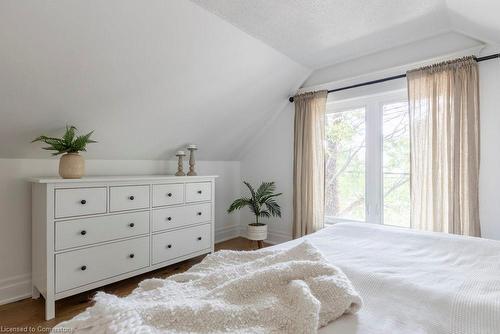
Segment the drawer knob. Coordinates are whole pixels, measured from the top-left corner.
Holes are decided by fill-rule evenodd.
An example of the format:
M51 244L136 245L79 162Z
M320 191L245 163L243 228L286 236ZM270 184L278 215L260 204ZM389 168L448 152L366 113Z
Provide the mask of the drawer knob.
M198 241L202 240L202 237L201 236L197 238Z
M172 245L170 244L166 246L168 247L166 248L172 248Z
M87 231L86 233L86 230L83 230L79 233L82 235L86 235Z
M131 258L134 258L135 255L132 253L128 256Z
M83 205L87 204L86 203L86 199L85 201L84 199L79 202Z
M173 219L171 217L167 217L167 220L170 221Z
M130 200L134 200L134 196L130 196L129 198Z
M88 268L86 267L88 266L85 265L81 266L80 270L81 269L83 271L84 271Z
M202 194L202 190L198 190L197 192L198 194Z
M202 215L202 212L197 212L197 215L200 216Z
M172 197L172 193L168 193L167 195L168 197Z
M129 226L130 228L131 226L131 228L135 226L135 224L134 223L130 223Z

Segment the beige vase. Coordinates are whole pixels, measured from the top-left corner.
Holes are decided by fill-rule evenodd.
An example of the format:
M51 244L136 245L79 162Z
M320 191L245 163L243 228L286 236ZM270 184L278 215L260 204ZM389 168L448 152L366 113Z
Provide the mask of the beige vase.
M68 153L63 155L60 159L59 168L59 174L62 178L67 179L79 179L84 175L85 171L85 162L83 157L77 153Z

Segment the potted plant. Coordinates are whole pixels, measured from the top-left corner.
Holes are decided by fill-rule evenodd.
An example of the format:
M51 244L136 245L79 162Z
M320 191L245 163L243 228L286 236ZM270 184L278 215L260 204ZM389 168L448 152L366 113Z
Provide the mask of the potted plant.
M283 193L274 193L275 189L275 182L263 182L256 191L248 182L243 181L250 191L251 197L244 197L237 199L232 203L227 211L229 213L247 206L249 207L251 212L255 215L255 222L248 224L247 231L248 236L246 237L250 240L255 240L259 242L259 246L263 245L261 241L267 239L267 225L261 222L259 218L281 217L281 209L275 198Z
M96 143L96 141L89 139L93 133L93 131L85 135L76 136L76 126L66 126L66 130L62 138L49 137L44 135L40 136L31 142L36 142L40 141L50 146L42 148L44 149L53 151L57 151L51 154L55 156L63 154L60 159L59 168L59 174L62 178L69 179L77 179L83 177L85 170L85 162L83 158L78 152L86 151L87 144L92 143Z

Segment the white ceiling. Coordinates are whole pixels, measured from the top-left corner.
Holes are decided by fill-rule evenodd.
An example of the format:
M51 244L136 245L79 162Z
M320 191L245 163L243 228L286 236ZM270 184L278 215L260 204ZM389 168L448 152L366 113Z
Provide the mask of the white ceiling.
M496 0L374 0L307 0L191 0L196 3L270 45L295 60L311 68L319 68L432 37L450 31L457 31L489 43L499 43L500 22L498 15L500 8L500 1Z
M303 85L308 90L312 89L333 88L332 83L341 87L366 81L375 80L387 76L395 75L403 73L409 69L420 66L421 65L415 65L425 60L436 59L436 61L444 55L452 55L452 58L473 54L480 56L485 43L456 32L447 32L433 37L396 47L373 54L368 55L355 58L348 61L339 63L313 71ZM394 68L396 72L389 74L387 71ZM404 69L399 67L409 65L411 67ZM328 85L321 87L324 84Z
M143 0L65 0L35 1L1 0L0 5L0 143L0 158L34 158L49 157L48 152L40 149L41 144L30 144L31 140L40 134L61 135L66 124L74 124L83 131L95 130L95 138L100 143L89 146L87 158L110 159L174 159L173 152L191 142L199 145L198 158L208 160L231 160L238 156L238 151L271 115L288 103L287 98L306 78L310 71L263 43L188 1Z

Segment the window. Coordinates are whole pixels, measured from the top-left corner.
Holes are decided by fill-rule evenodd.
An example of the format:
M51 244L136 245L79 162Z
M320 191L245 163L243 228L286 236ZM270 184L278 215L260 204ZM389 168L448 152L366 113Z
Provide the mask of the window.
M344 218L356 220L365 220L365 142L366 138L365 123L365 108L356 108L358 109L346 110L327 114L326 123L326 133L327 147L325 156L326 162L325 193L325 212L327 216Z
M331 222L350 220L355 221L363 221L409 227L410 221L409 124L407 97L405 90L377 95L328 103L326 121L325 220Z
M410 215L410 156L409 133L409 124L408 105L407 101L383 104L382 110L383 124L383 224L409 227Z

